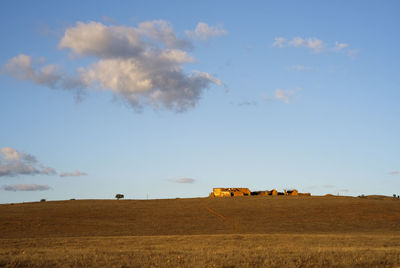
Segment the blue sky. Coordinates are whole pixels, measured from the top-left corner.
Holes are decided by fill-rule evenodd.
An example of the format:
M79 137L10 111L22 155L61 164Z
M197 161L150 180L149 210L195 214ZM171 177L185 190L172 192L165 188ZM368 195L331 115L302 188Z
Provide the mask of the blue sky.
M236 1L121 1L116 4L110 1L78 1L54 2L5 1L2 6L0 33L2 37L0 87L0 203L78 198L112 198L119 192L132 199L206 196L215 187L247 187L253 190L294 188L317 195L328 193L346 195L373 194L400 194L400 142L399 37L398 32L400 4L396 1Z

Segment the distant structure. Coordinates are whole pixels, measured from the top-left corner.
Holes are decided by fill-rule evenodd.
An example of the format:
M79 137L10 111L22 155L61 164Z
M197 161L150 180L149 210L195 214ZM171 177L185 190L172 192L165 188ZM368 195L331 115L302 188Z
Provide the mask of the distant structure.
M266 196L276 196L280 195L291 196L311 196L311 194L309 193L299 193L296 189L290 190L284 190L284 192L279 192L275 189L262 191L256 191L252 192L247 188L213 188L213 190L210 194L210 197L223 197L244 196L253 196L257 195Z
M249 196L251 195L251 191L247 188L213 188L213 192L210 195L210 196L215 197L222 197L241 196Z
M297 196L298 195L298 191L295 189L293 190L284 190L284 195L290 195Z

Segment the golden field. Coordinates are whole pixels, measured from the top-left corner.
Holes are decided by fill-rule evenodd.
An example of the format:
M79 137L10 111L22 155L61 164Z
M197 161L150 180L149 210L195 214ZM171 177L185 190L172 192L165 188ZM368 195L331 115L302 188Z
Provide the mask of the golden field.
M176 199L154 200L79 200L0 205L0 267L274 267L400 267L400 199L372 195L364 198L346 197L336 197L256 196L252 197Z

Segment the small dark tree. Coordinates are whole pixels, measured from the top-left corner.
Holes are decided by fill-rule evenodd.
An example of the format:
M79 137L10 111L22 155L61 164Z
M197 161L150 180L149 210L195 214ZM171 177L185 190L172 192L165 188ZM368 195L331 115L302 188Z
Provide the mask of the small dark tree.
M124 195L122 194L116 194L115 198L119 200L119 199L124 198Z
M41 199L40 202L46 202L46 199Z

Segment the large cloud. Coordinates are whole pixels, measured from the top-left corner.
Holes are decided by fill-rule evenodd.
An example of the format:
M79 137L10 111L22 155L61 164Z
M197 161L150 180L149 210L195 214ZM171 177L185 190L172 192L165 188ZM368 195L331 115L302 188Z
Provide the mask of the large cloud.
M19 175L53 175L57 172L52 168L41 165L33 155L27 154L23 152L20 152L13 148L8 147L0 148L0 177L3 176L13 177Z
M51 189L52 188L47 185L29 184L15 184L11 185L5 185L1 187L3 190L8 191L43 191Z
M170 24L162 20L142 22L137 27L115 26L108 26L98 22L91 22L87 23L79 22L74 26L67 29L59 44L59 49L67 49L79 57L88 57L96 59L91 65L79 68L75 77L68 76L55 65L47 65L41 68L34 68L31 57L22 54L10 60L4 67L5 72L19 79L32 81L37 84L44 85L54 88L58 87L69 88L94 88L111 91L124 99L135 108L140 108L145 105L150 105L156 108L163 107L177 111L184 111L195 106L205 90L213 84L222 85L222 82L205 72L193 71L189 73L185 72L183 68L184 64L193 63L194 59L188 55L187 50L193 47L188 40L178 38ZM210 27L206 24L199 24L195 31L204 37L226 33L223 29Z

